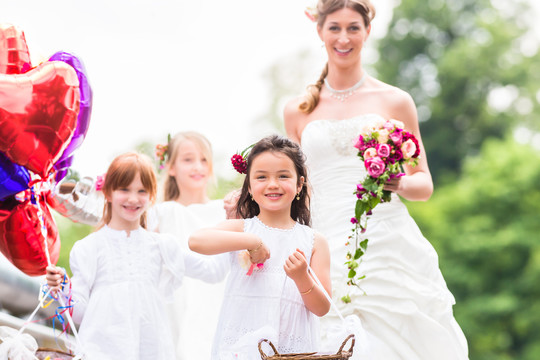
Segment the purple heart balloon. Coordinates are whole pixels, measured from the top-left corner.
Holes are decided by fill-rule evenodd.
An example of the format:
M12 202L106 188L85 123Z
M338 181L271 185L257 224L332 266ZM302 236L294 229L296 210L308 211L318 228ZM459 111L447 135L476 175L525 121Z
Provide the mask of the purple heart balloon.
M81 60L75 56L65 52L56 52L48 61L62 61L72 66L76 72L79 81L80 93L80 109L78 115L76 128L70 142L60 157L54 165L56 172L55 179L57 183L66 176L67 172L73 161L73 157L72 153L82 144L88 130L91 115L92 103L92 91L90 87L84 66Z
M30 176L26 168L10 161L4 154L0 152L0 201L1 201L28 188L28 184L30 180Z

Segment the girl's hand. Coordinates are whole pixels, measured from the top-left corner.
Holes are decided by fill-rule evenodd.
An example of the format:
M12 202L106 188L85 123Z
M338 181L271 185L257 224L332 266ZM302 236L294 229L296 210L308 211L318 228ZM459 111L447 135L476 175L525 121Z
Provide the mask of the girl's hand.
M238 200L240 196L241 190L237 189L230 192L224 197L224 207L226 214L226 219L238 219L239 217L236 211L236 208Z
M47 284L51 290L52 293L55 294L59 291L64 277L64 273L63 269L60 268L53 265L49 265L46 269L46 276Z
M258 264L263 263L270 258L270 251L268 247L261 240L260 244L254 249L248 250L249 256L250 254L250 259L253 264Z
M296 248L296 251L288 257L288 258L285 262L284 269L286 273L290 278L296 282L304 278L308 275L308 265L307 260L304 253L300 250Z

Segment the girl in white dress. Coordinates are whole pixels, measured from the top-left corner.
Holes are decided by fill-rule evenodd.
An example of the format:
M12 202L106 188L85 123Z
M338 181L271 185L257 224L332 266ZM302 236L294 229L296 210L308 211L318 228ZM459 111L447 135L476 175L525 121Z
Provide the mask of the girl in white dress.
M369 76L362 67L362 49L368 38L375 11L369 0L319 0L314 16L317 23L317 30L327 52L328 61L318 81L309 87L307 95L289 102L285 108L284 117L287 134L293 140L301 144L305 153L313 190L312 203L313 227L329 239L332 262L332 282L334 297L344 315L355 314L359 316L368 335L371 352L369 359L396 359L455 360L468 358L467 342L453 316L452 307L455 301L448 289L439 269L437 253L423 236L397 195L411 201L427 201L432 194L433 185L420 134L415 104L409 94ZM344 264L347 252L346 243L352 227L350 220L354 215L356 184L366 176L365 168L356 155L357 151L353 146L363 128L382 119L396 119L404 122L406 130L414 134L418 140L422 158L416 167L405 166L406 175L386 182L385 189L394 192L391 201L377 206L368 222L366 237L369 241L367 251L357 272L366 276L360 283L360 288L346 286L349 271ZM327 331L340 322L335 313L331 313L321 321L322 329ZM352 302L346 305L339 299L350 293Z
M328 293L331 291L329 273L330 259L326 240L310 228L309 197L304 185L307 181L303 155L298 145L283 137L271 136L259 141L252 149L247 159L247 173L237 205L237 212L243 219L227 220L215 227L196 231L190 236L189 245L194 251L206 254L228 253L231 270L228 280L212 352L212 359L258 359L257 344L260 337L269 337L280 353L316 351L318 347L318 334L316 316L322 316L328 312L330 305L323 292L308 272L308 264L315 273ZM243 267L244 259L250 270ZM259 264L254 270L250 264Z
M174 348L169 329L166 325L165 300L171 300L173 290L180 286L184 275L202 278L208 281L216 281L222 278L222 273L209 262L201 262L184 252L172 236L146 231L146 210L156 195L156 179L151 161L146 156L134 153L126 153L115 158L108 169L102 189L106 200L103 217L103 226L96 232L75 243L70 254L70 265L73 275L71 281L74 321L80 323L79 332L82 348L76 350L85 354L90 359L100 359L169 360L174 358ZM50 265L47 269L47 282L53 292L59 291L65 275L64 270ZM67 285L61 291L68 292Z
M178 133L169 140L164 158L165 162L164 202L155 205L149 212L149 229L162 233L172 234L186 251L191 252L187 245L188 236L194 231L201 228L215 225L226 219L223 200L210 200L208 194L209 185L213 176L213 159L211 145L207 138L198 132L190 131ZM173 303L167 305L167 314L175 344L177 360L209 359L212 341L216 327L225 284L224 280L217 284L207 284L197 279L185 278L182 287L175 291ZM223 273L227 272L227 262L223 261ZM203 260L209 256L192 253Z

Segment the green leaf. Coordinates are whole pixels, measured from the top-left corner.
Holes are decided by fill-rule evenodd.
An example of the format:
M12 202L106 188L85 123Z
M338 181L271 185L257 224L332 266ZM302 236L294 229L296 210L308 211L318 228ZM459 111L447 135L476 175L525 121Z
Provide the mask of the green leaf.
M356 271L353 269L351 269L348 274L349 279L350 278L354 278L356 275Z
M355 212L355 216L358 221L360 221L361 217L366 211L367 206L364 202L360 201L357 201L356 203Z
M358 248L358 250L357 248L354 256L354 259L357 260L364 254L364 252L362 248Z
M368 243L368 239L364 239L364 240L360 242L359 246L365 251L367 250Z

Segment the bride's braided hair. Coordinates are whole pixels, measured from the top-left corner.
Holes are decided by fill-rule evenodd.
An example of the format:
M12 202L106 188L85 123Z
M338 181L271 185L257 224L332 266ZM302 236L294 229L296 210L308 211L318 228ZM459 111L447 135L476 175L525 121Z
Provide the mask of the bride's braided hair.
M376 12L374 7L369 0L319 0L317 6L317 24L318 28L322 28L328 15L345 8L349 8L359 13L363 18L365 26L369 26L374 17ZM315 84L308 85L305 99L299 106L300 111L307 114L311 113L317 107L320 97L320 92L325 79L328 74L328 62L324 68L318 80Z
M305 157L299 145L285 137L277 135L272 135L264 138L257 142L250 151L247 160L247 170L246 175L237 204L237 212L241 218L252 218L260 213L260 209L258 204L252 200L249 191L250 183L249 181L252 163L256 157L265 152L279 153L287 156L293 162L298 180L300 182L300 177L304 177L304 185L301 189L298 195L299 199L295 197L291 205L291 218L300 223L309 226L311 223L311 217L309 207L309 195L307 189L308 180L307 175L307 169L305 163Z

